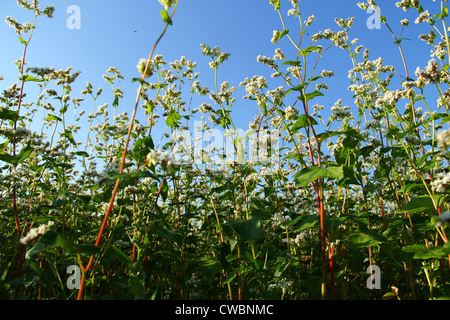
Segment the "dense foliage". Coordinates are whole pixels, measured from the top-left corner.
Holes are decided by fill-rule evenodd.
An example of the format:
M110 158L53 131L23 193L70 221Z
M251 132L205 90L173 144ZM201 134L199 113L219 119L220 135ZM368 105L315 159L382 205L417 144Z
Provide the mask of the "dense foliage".
M26 52L39 18L53 16L53 6L41 10L37 1L18 0L18 4L36 15L33 23L20 23L11 17L7 18L25 52L18 62L19 82L3 89L0 98L0 296L4 299L407 299L428 299L450 297L449 246L447 234L450 131L447 124L450 119L448 8L443 0L439 12L431 13L417 1L399 1L395 6L418 12L416 23L428 24L431 31L418 37L430 45L431 56L420 69L409 71L406 63L395 68L370 58L370 53L349 36L354 19L336 19L336 31L327 29L308 37L305 32L315 18L301 19L301 2L269 0L285 27L284 19L298 19L299 30L274 30L272 44L288 39L297 54L286 57L283 48L276 49L273 57L258 56L257 61L267 66L278 86L272 87L263 76L250 76L238 85L260 110L245 130L236 129L231 112L238 87L217 80L218 71L225 67L229 54L203 44L200 48L216 75L214 89L201 85L196 63L184 58L168 63L155 52L157 41L148 59L139 60L134 83L139 86L134 113L117 113L124 94L117 84L124 79L117 68L110 68L103 77L113 89L113 105L102 104L102 89L94 90L89 82L79 97L71 88L79 74L71 68L64 70L25 66ZM317 62L338 47L348 52L349 62L348 84L355 103L346 107L339 98L329 113L318 103L334 79L333 70L316 71ZM171 28L178 1L161 1L165 28L159 39ZM40 94L24 99L26 90L35 84ZM392 32L404 62L401 39ZM389 17L379 16L381 22L389 27ZM364 10L376 3L357 3ZM205 101L199 105L192 105L193 97ZM81 141L81 126L88 137ZM407 29L409 22L405 18L400 24ZM93 104L92 114L83 111ZM373 270L379 278L368 278ZM147 120L140 124L137 114ZM217 143L221 134L226 143Z

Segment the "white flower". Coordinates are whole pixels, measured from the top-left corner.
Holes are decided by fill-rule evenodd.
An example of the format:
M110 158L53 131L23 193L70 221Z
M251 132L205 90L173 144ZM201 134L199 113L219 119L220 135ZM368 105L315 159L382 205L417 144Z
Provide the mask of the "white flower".
M136 66L139 72L142 74L144 73L147 63L147 59L141 58L138 62L137 66ZM153 73L152 67L152 63L150 63L146 73L146 77L150 77Z
M437 174L434 179L430 184L432 188L433 191L438 192L444 192L450 184L450 172L441 172Z
M437 139L437 147L443 150L445 150L449 149L450 145L450 128L448 129L439 131L436 137Z
M280 35L281 34L279 30L273 30L273 35L271 39L271 41L274 45L279 39Z
M176 0L159 0L160 4L164 6L166 11L167 10L172 6L172 5L176 3Z
M53 221L49 221L46 225L40 225L39 227L30 229L27 235L24 237L20 239L20 243L24 244L25 245L29 244L31 241L46 233L54 224L54 222Z
M157 164L161 164L164 166L168 165L168 162L172 163L169 160L169 156L167 152L163 152L159 150L151 150L151 152L146 156L145 163L149 166L153 165L156 166Z

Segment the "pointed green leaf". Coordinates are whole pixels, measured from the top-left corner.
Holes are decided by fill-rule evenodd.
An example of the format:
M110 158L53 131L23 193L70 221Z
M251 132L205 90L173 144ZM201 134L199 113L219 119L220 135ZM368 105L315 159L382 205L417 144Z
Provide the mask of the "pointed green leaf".
M27 45L29 42L29 41L24 40L21 35L18 35L19 41L23 44Z
M175 243L180 246L183 240L183 235L176 233L172 231L168 230L158 222L155 222L151 224L150 229L163 238Z
M289 33L289 30L284 30L278 35L278 39L276 40L279 40Z
M60 246L64 249L69 251L73 249L73 245L62 235L54 231L50 230L45 233L35 244L31 249L27 251L26 255L26 259L31 259L40 253L46 250L54 248Z
M324 94L322 92L318 91L313 91L315 92L308 93L305 95L302 94L299 98L301 101L306 102L316 97L320 96L324 96Z
M208 256L201 257L198 266L199 270L205 275L209 284L213 284L212 283L217 273L223 270L223 267L221 263L213 258L212 258Z
M411 253L413 254L412 258L415 259L431 259L435 258L438 259L447 257L450 253L450 244L449 246L448 243L444 245L436 247L431 247L429 250L425 245L419 244L415 244L402 247L402 251L407 253Z
M9 110L5 108L0 108L0 119L5 120L7 120L16 121L18 113L18 111Z
M300 53L302 56L306 56L310 53L314 51L317 51L320 55L322 48L321 46L311 46L307 48L300 51Z
M318 124L316 120L312 117L305 114L301 114L303 115L300 115L290 130L291 130L292 133L296 133L302 128L309 127L311 121L311 125L316 125Z
M300 222L295 225L293 229L297 231L300 231L308 229L312 227L316 224L318 220L318 216L314 214L315 215L310 215L305 218Z
M347 240L349 245L352 247L370 247L381 243L386 242L386 239L380 235L373 233L366 231L368 232L363 232L350 234L350 235Z
M397 212L404 213L408 213L427 212L434 211L435 209L434 204L432 200L429 196L418 196L413 198L404 206ZM433 197L435 201L437 206L438 206L442 203L443 197L439 196L435 196Z
M323 168L316 166L312 166L303 169L295 175L295 181L297 185L301 187L306 186L313 181L322 177L335 179L344 177L344 172L342 166L332 166Z
M167 11L163 9L161 11L161 16L164 22L170 25L172 25L172 21Z
M284 62L283 61L282 65L300 66L301 65L301 61L298 61L288 60Z
M181 118L181 117L175 110L171 110L169 114L166 119L166 122L167 126L172 127L177 127Z
M264 239L264 232L261 226L261 221L257 219L252 219L250 220L242 220L232 221L225 224L226 227L230 227L234 231L244 238L248 240L253 240Z
M36 78L32 76L28 75L24 75L22 79L25 82L29 81L40 82L44 81L44 80Z

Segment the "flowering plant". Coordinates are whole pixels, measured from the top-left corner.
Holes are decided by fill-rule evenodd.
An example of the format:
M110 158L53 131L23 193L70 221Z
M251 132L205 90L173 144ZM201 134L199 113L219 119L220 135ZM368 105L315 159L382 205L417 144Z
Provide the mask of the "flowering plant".
M154 50L172 22L179 1L159 1L163 7L161 14L165 27L147 59L138 60L135 84L139 85L133 113L116 114L125 93L117 86L124 78L116 67L109 68L103 78L113 89L113 104L100 104L103 91L88 84L77 98L71 87L81 73L68 69L25 67L26 52L39 16L53 17L54 7L40 9L38 1L19 0L18 5L34 13L34 23L20 23L10 16L6 19L25 48L22 59L16 61L20 82L4 89L0 97L0 194L1 298L78 299L101 297L115 299L423 299L450 296L447 283L449 272L448 218L450 119L448 8L445 0L434 16L417 1L397 1L396 7L417 11L416 24L428 24L431 31L418 37L431 47L430 59L410 73L401 39L392 30L386 16L379 17L394 37L402 63L399 67L384 64L383 58L371 59L369 50L350 37L355 18L335 18L336 30L324 29L310 36L310 46L304 28L314 25L315 15L302 20L301 2L292 0L287 11L280 0L270 0L284 28L274 30L270 42L278 46L271 57L260 55L255 58L270 71L273 82L260 75L249 76L237 86L216 80L231 54L201 43L201 54L211 59L209 66L214 72L214 89L203 85L195 63L185 57L168 63ZM318 102L333 85L334 71L317 69L318 62L336 49L346 51L349 57L348 90L353 96L350 105L340 96L329 110ZM236 129L232 111L239 90L245 90L244 99L254 102L258 111L245 130ZM78 265L82 274L77 290L70 290L60 278L69 265ZM24 103L24 83L36 84L40 92L33 103ZM376 289L367 285L367 272L377 266L384 272ZM85 100L93 100L93 111L87 115L86 141L80 139ZM285 19L297 19L300 32L297 40L286 28ZM376 8L375 1L357 3L361 9ZM36 130L34 117L43 113L42 125ZM287 39L295 54L280 45ZM408 19L401 19L402 31L410 25ZM194 96L203 100L198 106L191 104ZM76 115L72 123L67 115L70 110ZM136 118L137 112L144 113L144 122ZM164 129L159 137L156 128Z

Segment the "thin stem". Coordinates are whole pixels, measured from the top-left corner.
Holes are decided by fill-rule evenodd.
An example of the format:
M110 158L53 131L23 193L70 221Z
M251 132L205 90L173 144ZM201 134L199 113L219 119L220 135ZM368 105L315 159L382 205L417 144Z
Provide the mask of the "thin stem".
M142 75L141 81L136 98L135 106L133 110L132 116L129 124L127 138L125 142L124 149L122 156L120 169L118 173L122 175L125 164L126 156L128 152L128 147L139 103L142 92L144 80L145 80L148 69L156 47L164 35L170 23L166 22L164 29L160 36L159 36L152 49L150 54L144 71ZM105 229L109 216L111 212L121 179L119 177L116 181L111 197L108 208L106 212L100 229L95 243L96 248L99 244ZM84 270L82 274L81 284L78 294L78 300L82 299L83 292L85 279L85 274L91 267L93 263L94 255L91 255L89 262L87 266ZM178 2L177 0L171 16L172 17L175 12Z

